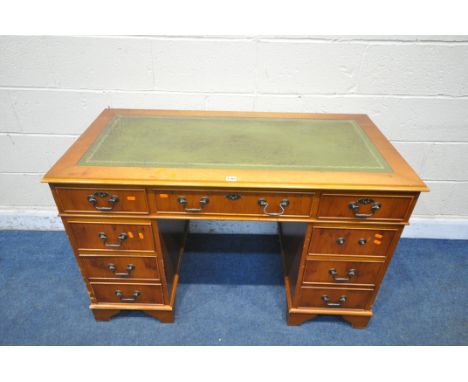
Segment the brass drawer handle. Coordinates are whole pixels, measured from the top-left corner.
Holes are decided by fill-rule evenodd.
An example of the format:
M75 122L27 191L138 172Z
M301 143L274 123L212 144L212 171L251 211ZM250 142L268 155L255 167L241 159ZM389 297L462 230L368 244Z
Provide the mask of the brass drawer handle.
M341 307L347 300L347 296L345 295L343 295L340 297L338 302L330 302L330 300L328 296L326 295L324 295L321 297L324 303L327 307L333 307L333 308L337 307Z
M263 198L258 199L258 204L263 207L263 213L270 216L280 216L284 214L285 210L285 209L289 204L289 200L287 199L283 199L279 204L279 206L281 210L280 212L268 212L267 209L269 205L267 201Z
M115 204L119 201L119 197L115 195L110 195L109 193L105 192L95 192L95 193L88 196L87 199L90 204L97 210L102 211L110 211L114 208ZM107 198L105 197L110 197L107 201L110 206L111 207L103 207L97 206L97 198Z
M177 201L180 204L184 207L184 211L187 212L199 212L203 210L203 207L209 203L209 198L207 197L206 196L201 198L199 202L200 208L186 208L187 200L186 198L182 196L183 197L178 197Z
M356 201L349 203L348 207L351 209L355 217L360 218L366 218L374 216L377 211L381 208L381 204L369 198L364 198L366 199L360 199ZM366 214L364 213L359 213L360 204L361 205L368 205L371 204L371 213Z
M98 235L99 239L101 239L106 247L108 247L117 248L122 246L124 241L128 238L128 234L124 232L120 233L117 237L119 239L119 243L107 243L108 238L106 234L103 232L99 232Z
M116 267L114 264L110 263L107 267L115 276L120 277L129 277L131 272L135 269L135 266L132 264L128 264L126 268L127 270L127 272L116 272Z
M335 282L345 282L349 281L354 277L357 275L358 271L355 269L349 269L347 273L347 276L349 277L337 277L337 272L335 268L331 268L330 270L329 268L329 273L333 278Z
M142 292L135 290L132 294L133 297L123 297L123 292L120 290L116 290L115 293L116 296L119 297L120 301L123 302L135 302Z

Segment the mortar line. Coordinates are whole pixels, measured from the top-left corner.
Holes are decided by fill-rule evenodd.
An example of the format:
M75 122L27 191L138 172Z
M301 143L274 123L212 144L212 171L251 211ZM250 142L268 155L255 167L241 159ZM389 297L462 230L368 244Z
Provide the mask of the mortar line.
M316 97L339 98L345 97L352 98L386 98L409 99L468 99L468 95L428 94L400 94L396 93L392 94L377 94L365 93L361 94L351 93L283 93L253 92L219 92L201 91L167 90L161 89L157 90L153 89L101 89L79 88L61 88L25 86L4 86L0 85L0 90L21 91L45 91L56 92L97 93L104 95L108 93L125 93L130 94L139 93L159 95L170 94L189 95L230 96L249 96L253 97L257 96L280 97Z

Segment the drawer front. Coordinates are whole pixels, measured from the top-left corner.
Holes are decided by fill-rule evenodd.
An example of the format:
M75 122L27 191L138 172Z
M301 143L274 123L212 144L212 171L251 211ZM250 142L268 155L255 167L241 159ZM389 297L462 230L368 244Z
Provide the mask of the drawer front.
M154 279L159 280L160 276L156 257L136 256L110 256L88 255L80 254L79 258L80 264L86 278L108 278L131 279Z
M400 228L390 229L365 229L343 228L314 227L312 233L311 241L308 249L309 254L332 254L349 255L372 256L385 256Z
M98 303L126 303L143 304L163 304L163 293L161 284L146 284L102 283L93 282L91 285Z
M320 198L317 217L321 219L339 219L368 220L374 221L383 220L390 220L397 221L408 220L414 198L413 196L388 196L351 194L347 195L341 194L322 194Z
M275 217L281 216L290 217L309 217L311 214L313 194L309 193L281 193L269 192L265 193L229 191L219 192L187 191L163 191L159 190L154 193L156 209L158 213L201 214L249 215L266 217L270 216Z
M360 284L375 285L377 277L384 263L383 261L358 261L324 260L308 258L306 261L303 278L303 282L308 283L320 282L321 283L346 284Z
M78 188L56 187L55 189L58 200L59 207L63 213L104 213L108 214L117 213L128 213L145 214L149 213L145 189L129 189L107 188Z
M155 250L152 236L152 229L150 224L112 223L71 222L68 222L70 229L78 249L105 250L119 251L123 250L144 251L144 250L151 251Z
M357 289L331 288L319 288L306 286L302 286L300 292L298 306L303 307L330 308L351 309L368 309L373 293L373 289L367 289L363 288Z

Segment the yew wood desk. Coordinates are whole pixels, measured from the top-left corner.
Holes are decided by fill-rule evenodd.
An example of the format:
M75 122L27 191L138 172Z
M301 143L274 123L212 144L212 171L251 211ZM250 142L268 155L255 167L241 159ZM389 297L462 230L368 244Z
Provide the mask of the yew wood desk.
M106 109L99 116L43 178L50 186L89 294L94 318L105 321L122 310L141 310L163 322L172 322L184 244L190 219L277 221L284 261L288 324L297 325L320 314L340 315L357 328L365 327L372 315L372 305L402 231L412 212L420 192L427 191L427 187L366 115L214 112L150 110Z

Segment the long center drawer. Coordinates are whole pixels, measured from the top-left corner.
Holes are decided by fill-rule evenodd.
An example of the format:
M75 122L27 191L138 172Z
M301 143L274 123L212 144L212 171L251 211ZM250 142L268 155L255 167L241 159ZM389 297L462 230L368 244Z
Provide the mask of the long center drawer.
M215 214L230 215L239 215L269 217L310 217L312 212L313 193L302 193L231 191L210 191L210 192L187 190L157 190L149 196L154 198L153 200L157 214L172 214L211 215Z

